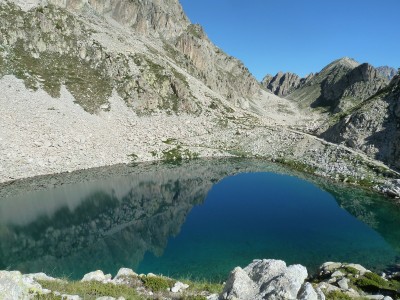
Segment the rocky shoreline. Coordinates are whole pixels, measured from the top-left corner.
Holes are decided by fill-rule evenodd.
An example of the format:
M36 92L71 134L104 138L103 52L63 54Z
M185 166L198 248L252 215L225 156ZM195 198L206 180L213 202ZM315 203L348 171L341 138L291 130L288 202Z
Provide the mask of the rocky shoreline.
M99 300L148 299L239 300L259 300L264 299L287 300L296 299L300 300L359 299L385 300L398 299L400 295L400 272L379 275L370 271L358 264L327 262L321 265L317 274L310 276L303 265L293 265L287 266L283 260L264 259L254 261L244 268L236 267L230 274L226 282L221 284L215 284L207 282L180 281L160 275L151 274L137 274L131 269L121 268L113 278L111 274L105 274L100 270L88 273L79 281L74 282L49 276L43 273L23 274L18 271L0 271L0 294L2 300L29 299L61 299L70 300L93 299Z

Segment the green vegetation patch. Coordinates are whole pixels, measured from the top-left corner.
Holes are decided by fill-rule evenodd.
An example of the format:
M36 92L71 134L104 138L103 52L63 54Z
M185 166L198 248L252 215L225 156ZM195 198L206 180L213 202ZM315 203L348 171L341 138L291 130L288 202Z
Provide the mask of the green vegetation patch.
M317 169L314 167L299 161L290 160L288 159L279 158L275 160L275 162L283 164L297 171L314 174L315 173Z
M393 297L397 298L400 297L400 282L395 280L386 280L376 274L371 272L368 272L358 278L351 278L351 283L358 288L368 293L378 293L389 294Z
M252 153L244 151L245 150L237 149L227 149L226 151L230 154L234 156L243 158L250 157L254 157L254 155Z
M199 153L192 152L188 149L182 149L182 147L178 145L174 148L162 152L163 156L162 155L162 160L167 163L179 163L185 160L195 159L199 157Z
M55 295L54 293L49 293L51 294L37 294L33 296L33 299L36 300L62 300L62 297L60 296Z
M159 96L158 101L158 109L164 110L170 113L178 113L183 110L187 112L198 113L199 109L188 101L195 98L191 92L189 84L185 75L169 65L163 66L140 54L135 54L133 57L135 64L140 67L143 77L142 88L139 84L137 87L137 93L142 92L146 90L154 92Z
M198 24L191 24L186 28L187 33L199 39L201 39L203 35L201 26Z
M372 178L371 177L359 178L353 176L341 174L337 174L337 180L350 184L358 185L359 187L366 188L372 188L375 184Z
M169 79L168 75L165 72L165 68L162 66L146 58L146 62L148 67L151 72L152 73L156 76L157 80L161 82Z
M181 280L181 282L182 282L189 285L188 291L190 291L196 293L203 292L207 292L211 294L218 294L222 293L224 285L221 283L214 283L207 280L198 280L194 281L186 280Z
M185 87L189 89L190 88L189 84L185 75L177 71L176 69L172 68L172 73L173 73L175 78L182 82L185 86Z
M115 297L113 298L123 297L127 300L132 300L141 299L138 295L134 288L130 287L126 285L117 285L110 283L105 284L100 282L93 281L87 282L70 282L48 281L40 281L41 286L52 291L57 291L61 293L61 294L78 295L86 300L93 300L99 297L106 296ZM34 299L43 299L47 300L56 299L62 299L52 295L36 295Z
M64 84L69 91L74 97L76 102L84 108L88 113L94 113L99 110L100 106L107 103L112 91L112 87L109 79L102 75L100 71L93 68L86 62L75 57L63 54L48 52L41 53L39 58L34 58L29 51L25 50L22 42L17 42L10 56L8 70L18 78L24 80L25 87L35 90L41 88L54 98L60 97L61 84Z
M33 90L41 88L54 98L60 97L61 86L64 85L74 97L76 102L88 112L95 113L103 104L107 103L112 91L110 79L102 73L103 67L91 65L88 61L79 59L76 54L77 44L78 40L87 40L90 32L71 14L52 5L42 6L25 13L14 4L2 4L0 11L0 20L4 21L0 29L0 77L9 74L23 80L26 87ZM55 45L63 45L63 51L69 49L70 54L61 54L56 50ZM92 51L97 51L99 45L89 48L87 52L93 55ZM15 35L19 38L15 42Z
M134 162L138 159L138 155L137 155L134 153L131 154L127 156L130 157L131 161Z
M184 296L180 299L183 300L206 300L208 299L204 296L198 295L193 295L189 296Z
M355 275L359 274L359 271L355 268L349 266L345 266L345 267L338 269L341 271L346 274Z
M2 56L2 54L0 50L0 78L1 78L5 75L6 71L5 67L6 67L4 59Z
M326 300L352 300L352 298L346 294L340 291L332 291L326 294Z
M175 282L171 279L163 277L149 276L144 276L140 278L145 288L154 292L165 291L166 291L174 286Z
M167 140L163 140L162 142L169 145L173 145L178 143L178 141L176 139L172 138L168 138Z

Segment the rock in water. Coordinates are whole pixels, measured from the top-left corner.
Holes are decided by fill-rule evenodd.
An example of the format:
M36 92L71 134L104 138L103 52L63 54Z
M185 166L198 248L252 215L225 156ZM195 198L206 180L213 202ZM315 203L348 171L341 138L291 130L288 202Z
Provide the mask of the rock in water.
M309 283L303 286L304 282L308 275L305 267L301 265L296 265L286 266L285 262L278 260L255 260L249 265L243 269L239 267L235 268L231 274L224 288L221 299L231 299L246 300L251 299L255 300L268 299L280 300L291 299L297 299L299 295L304 299L324 299L322 292L317 293Z

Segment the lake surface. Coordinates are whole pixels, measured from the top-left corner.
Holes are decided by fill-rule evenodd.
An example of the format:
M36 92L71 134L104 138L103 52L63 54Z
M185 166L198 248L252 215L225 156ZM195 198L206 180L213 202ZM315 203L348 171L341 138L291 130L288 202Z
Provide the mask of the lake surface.
M302 263L313 273L322 262L335 261L359 263L373 270L382 270L400 261L400 208L385 198L362 190L295 173L281 166L257 160L237 159L197 160L174 166L162 164L112 167L54 176L40 177L0 186L0 269L15 269L25 272L43 272L55 276L66 276L79 280L85 273L99 269L115 275L120 267L129 267L140 273L153 272L175 277L190 277L215 281L224 280L235 266L245 266L256 258L284 259L288 263Z

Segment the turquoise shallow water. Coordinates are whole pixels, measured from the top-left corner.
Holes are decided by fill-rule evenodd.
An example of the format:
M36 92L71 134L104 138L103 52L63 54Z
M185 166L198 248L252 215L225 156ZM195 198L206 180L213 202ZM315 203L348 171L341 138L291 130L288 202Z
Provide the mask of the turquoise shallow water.
M269 258L282 259L289 263L302 263L312 272L324 261L336 261L360 263L373 270L380 270L399 262L400 209L383 197L350 187L340 186L314 178L298 178L285 168L258 161L234 160L206 160L175 166L159 165L129 168L124 167L70 175L36 179L14 185L3 186L0 190L0 269L16 269L26 272L39 272L78 279L85 273L98 269L114 274L122 265L143 273L154 272L176 277L204 278L215 281L226 279L229 271L238 265L244 266L256 258Z

